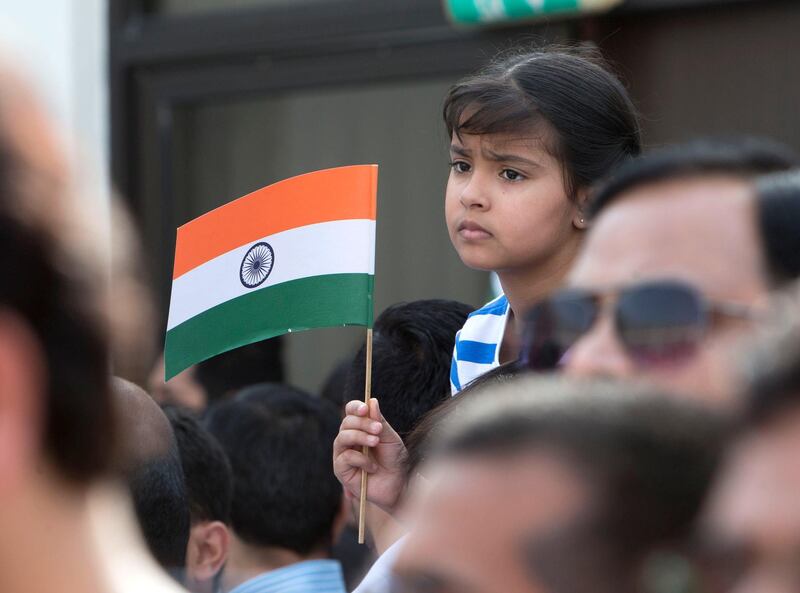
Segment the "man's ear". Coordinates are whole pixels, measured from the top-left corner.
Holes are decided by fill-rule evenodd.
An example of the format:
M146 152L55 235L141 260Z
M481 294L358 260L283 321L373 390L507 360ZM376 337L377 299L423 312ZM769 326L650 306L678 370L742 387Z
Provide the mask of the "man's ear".
M590 192L588 188L582 188L577 191L575 196L576 204L575 212L573 218L573 225L576 229L583 230L587 228L589 223L587 214L588 208L588 204L590 196Z
M0 310L0 493L12 489L25 473L37 465L42 448L42 427L44 423L42 417L45 377L44 355L38 341L30 328L22 319L10 312Z
M208 584L211 591L214 578L222 568L227 560L230 543L230 533L226 525L220 521L202 521L192 526L187 549L187 578L197 586L191 589L204 589L203 584Z

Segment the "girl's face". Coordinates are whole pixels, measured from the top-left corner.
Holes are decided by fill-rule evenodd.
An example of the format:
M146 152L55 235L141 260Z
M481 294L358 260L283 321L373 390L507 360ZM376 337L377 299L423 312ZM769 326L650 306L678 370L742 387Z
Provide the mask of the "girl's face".
M582 224L577 206L567 197L560 163L545 150L540 139L509 134L477 135L462 133L460 138L454 134L451 141L450 153L452 165L446 191L445 213L450 238L462 261L471 268L513 273L531 271L555 254L568 243L577 240Z

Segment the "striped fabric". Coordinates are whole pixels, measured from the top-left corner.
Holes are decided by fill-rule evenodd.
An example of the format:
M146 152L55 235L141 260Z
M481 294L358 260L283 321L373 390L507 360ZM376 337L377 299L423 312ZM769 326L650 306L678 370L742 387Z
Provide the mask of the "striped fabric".
M452 395L456 394L471 381L486 372L499 365L499 349L505 330L509 310L508 299L502 295L470 314L464 326L456 335L455 344L450 376Z
M333 560L311 560L294 564L267 572L243 583L231 590L230 593L346 593L346 588L344 582L340 562Z

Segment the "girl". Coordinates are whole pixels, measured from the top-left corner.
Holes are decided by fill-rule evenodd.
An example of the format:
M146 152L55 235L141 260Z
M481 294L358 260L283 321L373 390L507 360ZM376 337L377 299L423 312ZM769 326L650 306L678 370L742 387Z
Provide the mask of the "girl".
M451 387L454 394L479 375L501 363L517 358L517 321L530 306L561 284L578 250L585 225L584 206L590 187L622 162L640 152L639 130L634 108L622 84L592 58L563 51L525 53L491 65L486 70L453 86L445 99L444 118L451 144L451 170L446 193L446 218L450 237L463 262L471 268L496 271L504 294L473 313L457 336L451 370Z
M450 374L453 392L497 365L517 357L517 321L527 308L561 283L578 250L585 225L584 206L591 186L621 163L640 152L640 135L635 110L623 85L588 52L549 50L521 54L493 63L483 71L456 84L444 99L444 120L450 140L451 170L446 192L445 211L449 236L462 261L472 268L496 271L504 294L473 313L457 336ZM405 446L380 413L376 399L369 408L362 402L350 401L334 447L334 471L350 496L359 497L361 468L370 474L368 500L392 514L405 483L403 468ZM371 447L371 456L362 455L361 446Z

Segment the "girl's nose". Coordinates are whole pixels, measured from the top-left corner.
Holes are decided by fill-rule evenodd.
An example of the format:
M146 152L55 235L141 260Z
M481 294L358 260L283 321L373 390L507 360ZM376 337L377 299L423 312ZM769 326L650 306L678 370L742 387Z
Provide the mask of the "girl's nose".
M463 187L460 197L460 201L465 208L475 208L484 210L488 208L490 203L484 182L479 174L473 174L468 181Z

